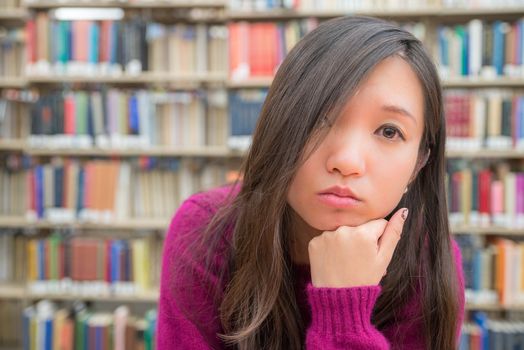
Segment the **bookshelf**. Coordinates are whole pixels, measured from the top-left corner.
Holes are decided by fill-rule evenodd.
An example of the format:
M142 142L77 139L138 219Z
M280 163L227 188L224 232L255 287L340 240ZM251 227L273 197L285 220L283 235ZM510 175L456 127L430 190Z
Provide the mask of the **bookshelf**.
M15 5L0 9L0 27L11 29L24 28L40 13L50 14L63 7L78 9L122 9L124 17L116 21L131 24L137 14L143 16L145 24L157 23L156 34L160 38L180 23L186 26L211 30L244 22L248 26L270 22L281 22L300 28L312 18L321 21L343 15L351 14L381 17L403 23L416 22L425 26L423 39L436 55L437 40L436 29L440 24L450 25L463 24L478 18L491 22L498 20L514 22L524 16L524 7L502 3L484 8L448 7L435 5L438 1L415 8L398 8L383 6L370 9L356 3L351 7L337 9L304 7L297 9L249 9L249 1L140 1L12 1ZM42 70L37 61L31 62L35 67L19 74L0 74L0 97L12 104L20 104L1 95L2 91L35 89L42 98L49 91L89 93L109 89L134 93L142 90L167 92L198 91L211 96L213 91L224 92L228 95L254 92L268 88L272 80L271 75L246 76L236 77L232 74L227 40L217 47L206 46L206 54L211 55L213 50L224 56L218 63L208 59L202 66L193 66L185 71L178 66L160 65L137 71L123 61L117 72L96 72L80 68L69 72L63 71L59 74L46 67ZM81 164L92 159L115 160L135 165L142 159L179 159L181 166L192 170L205 168L207 163L218 162L224 171L212 170L195 184L185 186L188 182L179 182L180 187L188 187L176 196L180 199L197 190L226 179L246 152L229 146L229 135L223 133L198 145L139 145L120 147L97 145L96 137L85 147L30 145L31 129L3 136L0 123L0 157L16 163L27 157L38 160L32 166L51 164L55 159L64 160L73 159ZM121 219L83 221L78 218L67 219L29 218L22 211L13 215L0 215L0 230L14 230L19 233L28 231L27 240L43 232L44 236L52 234L54 230L77 232L87 236L100 231L110 236L117 232L123 232L130 237L145 232L154 235L166 231L170 216L160 217L132 216ZM22 283L3 283L0 278L0 300L16 300L27 306L43 298L57 302L79 300L135 304L155 304L158 294L156 288L132 295L84 295L76 293L33 293ZM445 76L442 81L445 90L481 91L495 89L511 91L524 88L524 75L511 77L503 75L494 77ZM470 150L456 146L447 150L447 157L451 160L479 161L484 162L499 161L517 163L524 158L524 149L492 149ZM469 235L481 238L486 236L517 239L524 236L524 228L484 225L452 225L454 235ZM510 311L524 311L524 303L477 303L469 302L466 309L498 313ZM221 97L215 98L217 108L208 110L203 114L222 117L226 123L234 112L234 101ZM26 124L33 125L30 110L33 102L17 111L18 119L24 119ZM156 49L150 41L148 46L141 46L139 50L151 53ZM32 40L29 35L22 40L25 51ZM230 126L208 124L208 129L224 129ZM256 109L264 95L250 107ZM50 19L41 17L44 25L48 25ZM176 38L170 38L176 47L180 48ZM154 57L147 57L148 64L154 61ZM15 167L18 172L25 170Z

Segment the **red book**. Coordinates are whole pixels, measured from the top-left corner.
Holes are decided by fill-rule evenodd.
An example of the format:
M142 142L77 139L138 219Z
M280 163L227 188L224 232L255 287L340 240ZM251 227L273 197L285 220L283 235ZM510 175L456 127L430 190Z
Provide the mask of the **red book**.
M68 318L67 317L64 321L61 331L60 336L60 342L61 346L60 349L65 350L72 350L73 348L74 331L74 327L72 319Z
M273 76L278 63L277 37L278 33L277 26L275 23L255 23L251 25L249 35L249 60L251 77L271 77Z
M36 62L36 58L37 56L35 44L36 38L35 23L34 19L29 19L26 23L26 36L25 34L26 39L27 61L27 62L31 64Z
M91 21L85 20L77 20L73 22L72 31L73 29L73 56L75 61L82 62L88 62L88 49L90 41L89 33L89 29L91 25Z
M101 21L100 32L100 62L109 62L110 56L110 45L109 47L110 41L110 33L112 22L113 21L107 20L103 20L105 21Z
M71 94L67 94L64 99L64 133L68 135L75 135L76 131L75 118L76 118L75 103L75 97Z
M78 256L80 256L80 241L77 239L73 238L70 242L70 250L71 254L70 259L71 259L70 263L71 269L70 275L71 273L71 279L75 281L78 281L82 279L81 262Z
M230 71L232 78L236 78L243 77L242 74L244 67L247 68L248 62L248 49L249 25L245 22L236 22L234 23L230 23L228 27L229 31L229 59ZM247 70L245 73L250 74Z
M109 283L111 283L111 248L112 240L108 239L106 240L105 241L105 273L104 280Z
M29 189L28 194L28 201L29 209L35 213L36 213L36 205L35 180L34 169L32 169L28 171L27 182L27 188Z
M482 214L490 214L491 200L491 193L490 195L491 187L491 179L492 175L490 169L485 169L479 172L479 195L480 199L479 208L479 212Z

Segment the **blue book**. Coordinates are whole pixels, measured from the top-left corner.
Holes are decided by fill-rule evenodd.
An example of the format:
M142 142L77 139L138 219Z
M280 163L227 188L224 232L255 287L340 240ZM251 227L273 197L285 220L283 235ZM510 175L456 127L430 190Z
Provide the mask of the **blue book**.
M77 196L77 213L81 211L80 210L84 208L85 188L85 171L82 165L79 168L78 174L78 178L77 189L78 187Z
M68 59L67 44L68 46L68 31L67 27L69 22L65 21L59 21L59 28L58 33L56 38L57 42L57 58L58 62L62 63L66 63Z
M94 129L93 110L91 96L91 94L89 94L87 100L88 98L87 105L87 134L91 136L94 141L95 133Z
M485 312L475 312L473 315L473 321L478 325L481 330L481 345L482 349L489 349L489 339L488 322L488 318Z
M505 24L501 21L495 21L493 25L493 64L496 70L497 75L504 75L505 47L505 41L504 26Z
M102 340L103 340L103 336L102 332L103 330L103 326L94 326L95 334L95 340L94 338L95 344L95 350L101 350L104 348Z
M130 131L129 129L130 134L134 135L138 135L139 133L139 123L138 104L138 100L136 94L132 94L129 99L128 101L129 105L129 125Z
M55 167L54 168L54 207L58 208L63 207L63 198L64 174L64 170L63 166L57 166Z
M34 306L29 306L23 310L22 319L22 340L23 350L30 350L31 348L31 321L36 317L35 313L36 314Z
M60 40L59 42L60 34L60 27L58 22L56 21L50 21L50 27L49 31L53 38L52 40L49 40L49 50L50 58L49 56L50 63L53 63L58 62L59 56L59 52Z
M44 217L43 194L44 193L43 188L44 171L43 166L40 165L35 167L34 176L35 174L35 205L37 213L38 218L42 218Z
M96 22L91 22L89 32L89 49L88 53L89 57L89 62L95 64L99 62L99 55L100 33L100 28L98 23Z
M442 26L438 28L438 38L439 56L442 66L449 66L449 51L448 42L446 37L446 33L448 30L448 28Z
M119 63L118 57L119 43L119 31L120 23L116 21L111 22L110 39L110 63L113 64Z
M473 253L473 267L472 282L472 286L473 290L479 291L481 290L482 282L482 250L477 247L476 247Z
M121 269L120 258L121 260L122 249L120 240L115 240L111 242L111 282L121 281L121 277L120 273Z
M48 318L45 322L45 342L44 349L47 350L53 350L53 320L52 318Z
M41 280L45 280L45 240L41 238L38 242L37 257L37 261L39 262L38 271L38 279Z

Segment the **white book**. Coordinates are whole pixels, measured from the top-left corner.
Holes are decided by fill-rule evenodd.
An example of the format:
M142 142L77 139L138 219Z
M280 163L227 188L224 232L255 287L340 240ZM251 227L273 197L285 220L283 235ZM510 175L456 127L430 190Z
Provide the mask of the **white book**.
M482 21L478 19L475 19L470 21L468 25L469 43L468 53L469 65L469 74L475 76L480 75L482 64Z
M208 47L207 28L205 24L198 24L196 27L196 73L206 73L208 70L207 64L208 54Z

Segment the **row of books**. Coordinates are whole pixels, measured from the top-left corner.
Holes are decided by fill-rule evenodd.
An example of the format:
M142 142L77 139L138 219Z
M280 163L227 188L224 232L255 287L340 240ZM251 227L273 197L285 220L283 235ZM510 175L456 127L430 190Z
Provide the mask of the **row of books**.
M139 17L120 20L56 20L54 11L40 12L26 22L27 75L37 74L42 75L58 74L87 75L100 74L100 75L128 73L135 74L145 71L176 73L189 73L226 72L227 30L224 26L199 24L195 25L185 24L167 25L151 22Z
M482 162L474 162L456 161L448 164L448 169L446 179L450 224L455 225L470 225L483 227L494 226L512 228L524 228L524 173L518 170L512 172L510 164L506 162L499 162L488 166Z
M23 63L25 59L24 52L24 38L25 34L23 29L17 28L4 28L0 27L0 77L4 77L21 76L23 73Z
M243 89L231 92L230 91L228 100L230 121L230 133L228 136L228 146L233 149L243 150L247 150L251 143L252 139L252 135L255 129L262 106L268 93L267 89Z
M499 76L520 77L524 76L523 58L524 36L524 19L520 19L514 22L509 22L497 20L492 22L475 19L464 25L440 26L437 30L438 34L438 57L440 73L443 78L462 76L477 76L492 78Z
M509 306L524 303L524 242L498 237L489 237L477 235L457 235L455 238L460 247L463 259L463 267L465 279L466 301L481 304L498 304Z
M23 350L51 350L55 349L70 350L107 350L111 349L118 350L156 350L156 337L157 311L153 309L146 311L143 317L132 316L130 310L127 306L119 306L112 312L94 311L82 304L77 304L70 308L60 307L54 303L47 300L43 300L24 309L22 319Z
M30 146L48 148L89 148L94 147L116 149L141 148L156 146L184 147L199 146L225 146L228 133L227 126L227 93L222 90L210 91L206 93L199 91L173 92L146 90L103 89L92 91L57 91L41 95L39 100L31 108L31 135L28 140Z
M475 312L472 317L472 320L464 323L461 330L461 334L459 346L459 350L488 350L511 349L522 349L524 346L524 322L512 320L503 320L490 318L485 312Z
M215 25L207 26L203 24L193 25L180 24L174 25L166 25L153 23L148 25L146 34L148 42L149 66L149 70L155 72L185 73L204 72L220 72L225 74L227 71L227 46L228 32L226 26Z
M267 93L267 89L242 89L230 91L228 95L224 90L171 92L152 90L128 90L111 88L91 91L75 90L57 91L44 94L32 105L29 144L34 147L69 148L141 148L152 146L167 146L176 147L212 145L246 149ZM473 90L449 89L444 92L444 105L447 122L447 145L449 149L479 150L484 149L524 149L524 95L521 90L493 89ZM0 99L0 134L8 138L26 138L28 123L22 112L27 113L27 104L11 103L7 100ZM229 104L229 119L226 113Z
M476 8L502 6L514 6L519 4L519 1L509 0L496 1L488 0L435 0L411 1L401 2L397 0L375 0L371 1L343 0L316 1L311 0L229 0L229 9L241 11L261 11L275 9L289 9L301 11L343 11L347 12L358 11L404 10L408 9L415 10L423 10L429 8Z
M447 135L446 144L450 149L465 149L469 150L492 149L524 149L524 93L518 90L496 89L470 90L450 89L444 92L444 107L447 125L446 130Z
M106 239L91 237L78 237L56 233L46 238L27 240L27 280L29 290L36 294L47 294L51 293L81 295L140 295L157 287L159 283L158 274L160 265L161 249L158 243L162 241L149 236L145 238L123 239L112 238Z
M151 158L147 157L110 160L99 160L55 157L49 163L37 163L34 158L24 157L20 160L11 160L16 157L12 154L5 163L13 168L0 169L0 190L2 197L0 204L0 215L24 217L31 221L43 219L58 223L80 222L122 222L131 218L169 218L183 200L196 192L226 183L228 177L238 164L229 164L225 161L217 160L208 162L198 159Z
M102 148L123 149L156 146L185 147L190 146L223 146L228 145L232 148L247 149L263 103L267 94L267 89L242 89L230 91L227 95L223 90L171 92L152 90L109 89L98 90L71 90L50 92L39 97L34 104L19 103L5 98L0 99L0 135L6 139L27 139L30 146L44 148ZM524 149L524 94L520 90L496 89L471 90L451 89L444 92L444 105L447 122L447 148L475 151L485 149ZM30 121L24 116L31 113ZM226 109L229 104L229 117Z
M278 67L284 58L291 49L304 35L318 26L318 21L314 19L310 19L287 21L289 22L256 22L252 23L244 22L233 22L228 25L229 33L229 72L232 80L241 80L253 77L271 77L275 74Z

